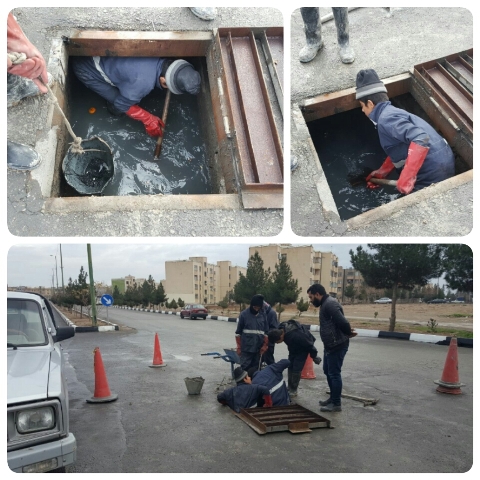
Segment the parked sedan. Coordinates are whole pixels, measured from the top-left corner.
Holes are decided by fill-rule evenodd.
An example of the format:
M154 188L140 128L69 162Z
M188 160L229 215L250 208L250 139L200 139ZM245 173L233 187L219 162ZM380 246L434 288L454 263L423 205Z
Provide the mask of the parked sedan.
M7 292L7 459L9 468L16 473L31 473L53 471L64 471L66 466L74 463L76 458L76 439L69 429L69 409L67 383L61 341L74 336L75 328L56 326L51 304L43 297L36 294L16 292Z
M182 319L186 317L192 319L201 318L205 320L208 314L208 311L203 305L199 304L188 304L190 305L186 305L184 309L180 311L180 316Z
M374 303L381 304L388 304L392 303L392 300L390 298L386 297L383 297L379 299L374 301Z
M445 299L435 299L427 301L427 304L444 304L449 302Z

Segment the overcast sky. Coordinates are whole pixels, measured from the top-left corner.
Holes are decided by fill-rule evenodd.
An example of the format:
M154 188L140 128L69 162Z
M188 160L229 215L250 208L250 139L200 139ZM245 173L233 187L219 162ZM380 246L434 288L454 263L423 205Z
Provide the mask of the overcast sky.
M213 264L220 260L230 260L233 265L247 267L249 246L265 245L269 243L229 243L225 241L220 243L175 244L171 243L111 244L91 244L94 281L111 285L111 279L132 275L139 278L147 278L150 274L157 281L165 278L165 261L187 259L194 256L204 256ZM7 277L8 286L48 287L52 286L52 275L55 275L56 263L58 272L58 285L61 286L60 244L26 244L13 246L9 249ZM81 265L88 272L87 244L62 244L63 272L65 285L69 278L77 279ZM325 252L333 251L339 258L339 265L345 268L351 267L349 250L356 248L358 244L329 244L313 244L315 250ZM309 245L309 243L300 243L297 245ZM56 275L53 280L56 284Z

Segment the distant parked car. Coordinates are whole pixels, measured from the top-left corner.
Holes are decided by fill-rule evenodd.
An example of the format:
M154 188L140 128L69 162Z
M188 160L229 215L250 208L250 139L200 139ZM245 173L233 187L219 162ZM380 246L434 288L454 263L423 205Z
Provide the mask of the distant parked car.
M427 304L444 304L449 302L445 299L435 299L427 301Z
M451 301L451 303L460 304L464 304L465 302L464 298L462 297L458 297L460 298L456 298L456 299Z
M190 305L186 305L182 311L181 309L180 316L182 319L186 317L192 319L196 319L197 317L201 318L205 320L208 314L208 311L203 305L199 304L188 304Z
M386 297L383 297L379 299L374 301L374 303L381 304L388 304L392 303L392 300L390 298Z

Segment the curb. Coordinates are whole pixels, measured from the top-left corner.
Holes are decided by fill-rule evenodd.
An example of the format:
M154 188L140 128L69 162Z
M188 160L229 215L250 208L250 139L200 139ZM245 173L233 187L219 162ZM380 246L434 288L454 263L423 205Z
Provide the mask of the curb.
M356 329L358 336L378 338L391 338L401 340L413 341L425 343L429 343L449 346L452 337L427 334L393 332L376 330ZM473 348L473 339L467 338L456 337L458 347ZM233 322L237 322L239 318L225 317L226 316L207 315L207 319L219 321ZM167 311L153 311L149 313L159 313L164 314L179 315L179 312ZM319 325L304 325L311 331L319 331L320 329ZM147 309L133 308L131 309L133 310L149 312ZM126 309L123 307L117 307L115 308Z
M72 322L62 313L57 309L58 313L61 315L68 325L75 328L75 333L80 332L78 333L87 332L97 332L114 331L118 331L119 329L118 325L112 323L102 319L102 321L109 324L108 326L94 326L82 327L76 325Z

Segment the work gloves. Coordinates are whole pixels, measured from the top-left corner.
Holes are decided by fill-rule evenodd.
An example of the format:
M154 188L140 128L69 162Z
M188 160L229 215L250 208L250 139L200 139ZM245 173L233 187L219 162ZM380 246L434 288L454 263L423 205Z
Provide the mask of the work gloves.
M163 128L165 127L164 122L160 118L156 116L151 114L137 105L132 105L126 113L130 118L140 121L143 123L148 134L154 137L159 137L163 136Z
M235 337L236 341L236 345L237 345L236 351L238 356L242 355L241 354L241 336L237 336Z
M38 78L39 76L45 84L48 84L48 79L46 65L44 58L37 48L29 41L18 24L13 15L9 13L7 21L7 72L16 75L31 79L38 87L42 93L47 93L47 89ZM14 65L15 60L12 61L8 54L16 54L24 54L26 58L20 63Z
M316 356L318 357L313 358L313 362L317 365L320 365L321 361L322 361L320 357Z
M418 172L422 166L430 148L425 147L413 142L411 142L409 146L407 159L397 182L397 190L403 194L409 194L413 190L416 180Z
M264 338L264 342L261 348L260 349L260 355L262 355L267 351L268 347L268 336L265 336Z
M367 176L366 180L367 184L367 188L371 189L375 189L381 186L368 181L372 178L386 178L392 171L395 168L390 157L387 157L384 162L380 168L372 172Z
M272 397L269 393L269 395L265 395L263 396L264 402L263 407L273 407L273 402Z

